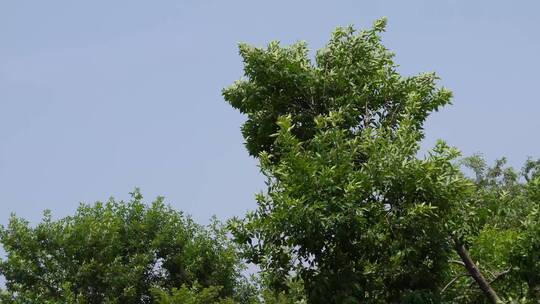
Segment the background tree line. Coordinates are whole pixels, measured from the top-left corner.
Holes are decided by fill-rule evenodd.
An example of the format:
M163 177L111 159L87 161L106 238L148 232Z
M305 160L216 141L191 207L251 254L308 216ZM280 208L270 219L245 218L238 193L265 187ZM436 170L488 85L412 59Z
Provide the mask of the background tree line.
M242 131L249 154L259 160L261 171L267 179L267 190L256 195L257 208L242 218L233 218L223 225L216 220L207 226L198 225L187 216L165 205L161 197L146 205L139 190L133 191L131 200L81 205L75 215L54 221L47 211L41 223L34 226L14 215L0 233L0 240L7 254L0 264L0 273L7 279L1 298L3 303L498 303L538 303L540 299L540 161L529 159L520 171L507 166L504 158L489 166L479 154L463 158L458 150L441 141L424 157L418 157L424 122L431 113L451 103L452 92L437 84L438 78L432 72L406 77L399 74L391 52L380 42L387 21L380 19L370 29L358 31L351 27L336 28L327 45L311 58L306 44L301 42L285 47L273 41L265 49L240 44L245 77L223 90L224 99L246 116ZM257 264L262 271L255 277L246 277L243 273L247 263Z

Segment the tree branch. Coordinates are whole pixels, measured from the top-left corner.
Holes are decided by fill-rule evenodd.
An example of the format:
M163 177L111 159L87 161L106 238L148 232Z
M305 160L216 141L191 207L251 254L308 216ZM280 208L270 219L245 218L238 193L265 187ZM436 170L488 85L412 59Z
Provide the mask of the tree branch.
M485 295L492 304L497 304L502 302L487 280L484 277L472 259L468 251L463 244L460 239L453 235L450 235L454 243L454 246L458 254L461 258L464 264L464 266L479 286Z
M441 294L445 292L447 288L451 286L456 281L460 278L462 277L471 276L468 274L462 274L460 275L459 275L453 278L450 282L445 285L441 291Z
M491 280L489 284L493 284L495 282L499 279L503 277L511 271L511 268L509 268L505 270L496 274L495 275L493 279Z
M450 260L451 263L458 264L464 267L465 267L465 263L461 261L455 260Z

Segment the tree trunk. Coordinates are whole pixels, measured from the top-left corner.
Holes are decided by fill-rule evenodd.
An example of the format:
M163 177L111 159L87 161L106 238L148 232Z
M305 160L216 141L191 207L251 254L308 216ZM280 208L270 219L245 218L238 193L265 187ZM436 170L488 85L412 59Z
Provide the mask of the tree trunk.
M464 264L464 266L477 283L485 295L491 303L496 304L502 303L502 302L487 280L484 277L470 256L468 251L463 244L459 238L452 236L455 248L458 254L461 258Z

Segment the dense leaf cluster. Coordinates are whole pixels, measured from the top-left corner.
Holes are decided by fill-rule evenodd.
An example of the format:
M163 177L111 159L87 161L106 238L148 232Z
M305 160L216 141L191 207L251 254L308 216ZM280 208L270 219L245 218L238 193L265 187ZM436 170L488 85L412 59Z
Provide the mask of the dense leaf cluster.
M140 193L135 191L130 202L120 202L112 199L107 202L80 206L75 215L55 221L47 211L41 223L34 227L22 219L12 217L8 226L1 231L0 238L8 257L0 263L0 273L5 277L8 294L1 303L153 303L151 288L171 289L175 287L199 285L203 287L220 286L219 296L231 296L236 288L236 281L239 274L239 261L234 247L225 237L224 232L216 223L208 230L196 224L189 218L165 205L160 197L149 205L144 204Z
M445 302L468 303L510 301L537 301L540 297L538 242L538 161L528 161L521 175L500 160L491 168L478 156L457 160L459 153L441 142L424 158L417 158L419 141L423 138L422 127L429 114L450 102L451 94L447 89L437 87L435 74L404 77L399 74L392 54L381 43L380 34L385 28L385 19L376 21L372 29L357 32L351 27L337 28L327 46L317 52L312 63L304 42L283 48L275 41L263 49L240 44L240 53L244 61L245 77L223 91L225 99L248 118L242 129L248 151L260 160L261 168L268 180L268 191L257 196L258 208L245 217L231 221L231 228L246 257L261 266L272 289L286 291L289 280L302 281L309 303L434 303ZM498 296L491 285L500 291Z
M410 114L412 118L411 123L420 128L430 112L450 102L451 92L443 88L437 88L435 84L436 76L431 73L421 74L417 76L404 77L399 74L393 60L393 54L387 50L381 42L380 33L385 30L386 19L376 21L372 29L356 32L353 27L338 28L333 34L327 46L316 53L314 62L310 61L307 45L301 42L282 48L278 42L271 42L267 48L258 48L240 43L240 53L244 61L245 79L239 80L223 91L224 98L242 113L247 114L247 120L241 129L246 141L246 146L250 154L257 157L261 151L276 154L273 135L279 130L276 122L280 116L290 115L295 126L293 133L302 141L312 138L315 133L315 120L320 114L327 115L333 112L341 112L343 116L340 124L340 128L351 130L351 134L355 134L364 127L377 127L398 128L407 100L415 100L416 106Z

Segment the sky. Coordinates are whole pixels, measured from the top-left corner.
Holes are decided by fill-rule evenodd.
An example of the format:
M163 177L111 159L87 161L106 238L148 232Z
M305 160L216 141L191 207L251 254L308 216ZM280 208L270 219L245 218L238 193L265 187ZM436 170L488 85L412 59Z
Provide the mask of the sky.
M242 76L242 63L237 50L238 41L263 46L273 39L288 44L301 40L307 41L312 51L323 47L334 27L352 24L363 29L382 16L388 17L388 27L382 41L395 53L400 72L407 75L434 70L441 78L440 83L454 92L454 104L431 116L427 123L423 149L429 149L440 137L466 154L483 153L489 161L506 155L511 164L519 167L528 156L540 158L540 141L535 139L540 128L538 91L540 87L540 36L539 1L341 1L134 1L32 1L0 1L0 224L6 224L12 212L36 224L45 209L50 209L56 218L72 214L81 202L90 203L110 198L127 199L135 187L139 187L149 202L159 195L175 208L192 215L197 222L207 223L212 214L223 220L255 208L254 194L264 189L264 181L254 160L245 151L240 131L244 118L223 100L220 90Z

